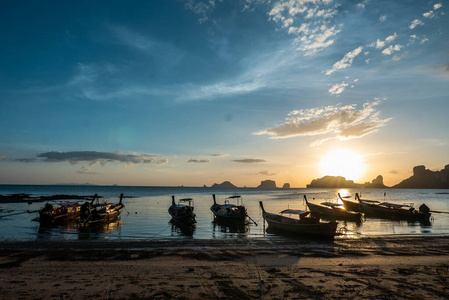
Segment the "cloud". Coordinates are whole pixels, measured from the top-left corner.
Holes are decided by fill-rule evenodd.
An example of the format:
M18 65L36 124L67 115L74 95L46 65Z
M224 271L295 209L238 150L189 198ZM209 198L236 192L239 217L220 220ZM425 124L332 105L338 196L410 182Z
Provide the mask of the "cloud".
M306 55L312 55L334 43L334 38L341 30L341 25L332 25L331 22L338 12L337 8L338 4L334 5L331 0L312 0L308 1L298 0L292 0L288 1L279 1L275 2L268 14L269 19L279 24L290 34L296 36L294 42L297 46L297 50L302 52Z
M264 170L259 172L258 171L257 175L270 176L274 176L277 174L275 173L269 173L268 170Z
M168 159L164 158L166 159L161 159L157 161L157 164L160 165L167 164L168 163Z
M416 19L415 20L414 19L409 27L411 29L413 29L417 27L417 26L421 26L425 24L421 21L422 20Z
M85 174L90 175L99 174L95 172L93 172L92 173L91 168L87 167L82 167L81 169L76 172L80 174Z
M369 47L375 47L377 49L381 49L385 47L386 45L386 44L390 43L395 40L398 36L395 32L393 35L389 36L383 41L377 39L377 41L369 45Z
M191 163L210 163L210 160L208 159L200 159L202 160L194 159L190 159L186 162Z
M391 45L387 48L385 48L382 52L382 54L386 55L390 55L394 53L395 52L396 52L400 51L403 46L398 44L396 45Z
M211 154L208 156L217 157L225 157L230 155L228 154L222 154L219 153L215 154Z
M434 10L432 11L431 9L430 11L423 14L423 17L428 18L434 18L436 15L434 11L437 10L442 7L442 3L437 3L439 4L435 4L433 7Z
M387 20L387 16L386 15L382 15L379 17L379 21L381 22L385 22Z
M183 52L169 43L161 42L150 37L135 31L123 26L115 25L110 24L108 28L112 36L117 42L130 48L138 51L144 54L152 56L157 57L164 60L164 62L176 63L183 56Z
M14 159L14 161L19 162L28 163L32 163L38 161L36 158L17 158L19 159Z
M396 170L391 170L387 173L395 175L400 173Z
M122 162L128 164L138 164L145 163L143 164L153 163L155 155L141 154L143 155L135 154L125 154L118 152L113 153L111 152L83 151L61 152L54 151L52 152L48 152L37 155L37 158L42 158L44 162L68 162L71 164L77 164L81 162L88 162L91 167L97 164L101 164L103 166L110 162Z
M327 70L325 74L329 75L336 71L337 70L346 68L352 65L354 58L360 54L364 48L361 46L344 55L344 57L333 65L332 69Z
M185 8L186 9L191 11L195 14L199 16L198 23L202 24L203 23L209 20L209 14L212 12L215 7L215 1L213 0L207 0L203 1L199 0L186 0L183 2L186 2L184 6Z
M378 98L373 101L364 103L362 109L357 110L355 104L343 106L339 105L316 108L296 110L289 113L289 116L284 123L272 128L270 128L254 133L257 135L262 135L266 134L271 136L271 139L277 139L304 136L319 136L326 135L330 136L318 141L314 141L314 145L318 145L325 141L333 138L337 138L341 140L347 140L362 137L374 132L379 128L385 125L390 119L383 119L379 118L380 112L375 108L383 101Z
M232 160L233 162L242 163L252 164L255 163L262 163L267 162L266 160L262 159L235 159L237 160Z
M342 82L343 83L336 84L331 87L328 91L331 94L337 95L342 93L349 84Z

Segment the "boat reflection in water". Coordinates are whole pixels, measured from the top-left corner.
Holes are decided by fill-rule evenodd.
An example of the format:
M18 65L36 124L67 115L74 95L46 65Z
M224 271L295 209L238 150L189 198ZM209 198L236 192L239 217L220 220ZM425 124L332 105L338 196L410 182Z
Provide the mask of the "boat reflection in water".
M221 221L216 220L212 221L213 237L216 233L220 233L231 234L230 236L234 236L234 234L248 234L250 231L248 224L249 223L241 224L235 224L224 221Z
M171 220L170 222L171 226L171 230L172 234L170 235L174 236L178 235L179 236L193 236L193 233L194 235L196 229L196 225L194 224L182 224L178 222Z
M107 237L107 235L113 232L120 231L121 231L122 221L120 220L116 220L115 222L101 223L92 223L85 225L81 226L80 225L78 229L79 239L98 239Z

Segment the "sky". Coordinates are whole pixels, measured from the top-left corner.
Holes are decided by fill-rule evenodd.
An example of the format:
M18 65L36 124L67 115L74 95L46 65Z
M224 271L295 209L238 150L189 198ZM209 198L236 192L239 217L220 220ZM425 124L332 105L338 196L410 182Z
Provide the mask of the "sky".
M31 1L1 0L0 6L0 184L82 184L156 186L200 186L229 181L240 187L256 187L264 180L274 180L279 188L286 182L292 187L304 187L314 179L329 175L340 175L360 183L369 182L381 174L386 185L392 186L411 176L413 167L421 164L432 170L442 170L449 162L449 4L446 0L432 1L410 1L263 0L72 1Z

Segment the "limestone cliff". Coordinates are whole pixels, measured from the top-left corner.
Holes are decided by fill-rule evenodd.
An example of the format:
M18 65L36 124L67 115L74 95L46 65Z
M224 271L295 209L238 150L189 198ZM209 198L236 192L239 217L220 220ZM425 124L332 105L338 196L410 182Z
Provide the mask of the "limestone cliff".
M402 188L437 189L449 189L449 165L446 165L444 169L439 171L433 171L426 169L424 165L422 165L413 167L413 176L409 177L410 178L404 180L400 183L394 186L394 188Z

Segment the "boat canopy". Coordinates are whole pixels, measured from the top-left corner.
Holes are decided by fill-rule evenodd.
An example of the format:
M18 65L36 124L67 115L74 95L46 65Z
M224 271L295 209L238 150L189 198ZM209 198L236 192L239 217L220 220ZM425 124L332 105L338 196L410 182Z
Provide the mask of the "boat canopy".
M320 204L330 207L341 207L342 205L338 203L327 202L323 202Z
M301 215L310 213L308 212L310 211L297 210L289 209L287 209L282 211L279 213L284 214L296 214Z
M184 199L180 199L179 202L188 202L194 200L191 198L182 198Z

